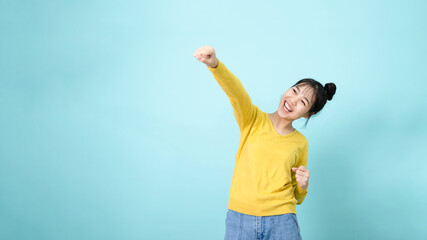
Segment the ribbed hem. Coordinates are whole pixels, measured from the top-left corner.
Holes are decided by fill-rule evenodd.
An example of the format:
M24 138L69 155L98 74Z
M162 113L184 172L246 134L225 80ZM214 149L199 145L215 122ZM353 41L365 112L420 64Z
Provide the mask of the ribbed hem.
M249 215L258 216L265 216L280 215L284 214L291 213L297 214L296 208L296 204L286 204L279 207L275 207L274 209L266 209L261 206L259 206L255 207L257 208L251 209L244 208L243 203L238 203L233 201L229 201L228 208L237 212Z

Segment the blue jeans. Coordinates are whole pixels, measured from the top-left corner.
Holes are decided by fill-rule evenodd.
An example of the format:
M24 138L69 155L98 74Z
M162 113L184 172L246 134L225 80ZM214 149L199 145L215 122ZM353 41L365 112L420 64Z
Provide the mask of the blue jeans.
M290 213L280 215L264 216L259 216L249 215L228 209L226 221L226 227L225 240L297 240L302 240L296 214Z

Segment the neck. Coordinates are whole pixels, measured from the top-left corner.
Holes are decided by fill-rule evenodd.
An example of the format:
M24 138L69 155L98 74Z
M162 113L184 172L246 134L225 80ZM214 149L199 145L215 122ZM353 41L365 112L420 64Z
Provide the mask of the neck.
M271 115L273 120L273 124L275 127L277 129L284 132L289 131L293 131L294 129L292 125L293 120L284 119L280 117L276 110L276 112L269 114Z

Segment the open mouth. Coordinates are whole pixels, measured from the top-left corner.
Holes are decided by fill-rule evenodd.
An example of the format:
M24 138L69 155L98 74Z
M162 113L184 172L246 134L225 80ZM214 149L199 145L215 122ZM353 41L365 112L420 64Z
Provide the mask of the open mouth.
M292 112L292 111L288 103L285 101L284 104L283 109L284 107L284 110L288 112Z

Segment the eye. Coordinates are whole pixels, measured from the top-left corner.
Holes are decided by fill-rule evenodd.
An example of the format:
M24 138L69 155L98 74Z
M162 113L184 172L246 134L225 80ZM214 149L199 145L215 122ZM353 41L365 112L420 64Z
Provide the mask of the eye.
M294 93L296 93L295 89L293 89Z
M304 101L300 101L304 104L305 107L306 105Z

